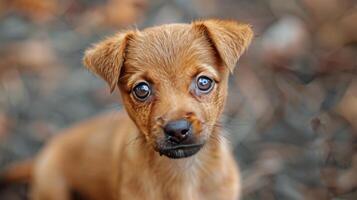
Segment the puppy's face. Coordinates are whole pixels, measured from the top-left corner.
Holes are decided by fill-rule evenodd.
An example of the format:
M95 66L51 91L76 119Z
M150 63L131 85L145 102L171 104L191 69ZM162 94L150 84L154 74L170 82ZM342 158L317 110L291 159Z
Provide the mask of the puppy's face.
M130 41L127 46L125 60L119 80L119 85L125 106L129 114L145 137L148 143L152 145L158 152L172 158L179 158L193 155L200 149L209 137L216 123L223 106L226 95L228 69L220 64L216 59L211 45L202 35L195 32L187 25L170 25L162 27L155 27L137 34Z
M147 29L143 31L127 32L106 40L87 52L84 60L86 65L93 71L103 77L113 88L118 85L121 92L125 107L129 115L145 138L146 142L150 145L159 153L171 158L182 158L195 155L209 139L214 140L215 128L226 98L228 74L234 67L238 58L251 40L252 34L249 26L233 22L217 21L204 21L191 24L178 24L166 25Z

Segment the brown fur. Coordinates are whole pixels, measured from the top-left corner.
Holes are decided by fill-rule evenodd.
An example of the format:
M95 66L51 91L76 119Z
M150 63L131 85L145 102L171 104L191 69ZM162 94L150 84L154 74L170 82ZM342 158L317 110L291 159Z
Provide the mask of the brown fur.
M226 99L229 72L233 70L239 57L250 43L253 33L248 25L230 21L208 20L194 22L190 24L169 24L146 29L142 31L131 31L120 33L97 44L87 51L84 58L84 63L91 71L100 76L108 83L112 91L118 86L127 114L123 112L103 115L82 123L64 132L50 142L37 159L33 177L32 200L65 200L70 198L70 190L75 190L90 199L97 200L109 199L118 200L146 200L200 200L229 200L238 199L240 192L240 183L239 172L228 146L221 133L219 121ZM176 120L181 118L191 121L196 139L205 143L202 149L196 154L187 158L173 159L161 155L156 151L163 136L162 126L169 121ZM216 81L213 91L204 95L196 95L191 89L192 81L200 74L211 77ZM140 102L135 99L130 91L139 80L145 80L153 85L153 94L147 102Z

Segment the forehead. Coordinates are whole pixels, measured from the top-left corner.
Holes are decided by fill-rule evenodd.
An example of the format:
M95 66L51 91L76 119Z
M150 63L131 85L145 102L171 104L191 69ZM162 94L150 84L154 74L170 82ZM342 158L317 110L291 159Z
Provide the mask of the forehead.
M130 71L135 72L151 72L155 74L167 75L178 74L191 71L203 65L208 66L215 66L214 52L210 44L203 35L192 29L192 26L187 24L174 24L172 25L166 25L152 28L139 32L130 40L125 57L126 60L125 64Z

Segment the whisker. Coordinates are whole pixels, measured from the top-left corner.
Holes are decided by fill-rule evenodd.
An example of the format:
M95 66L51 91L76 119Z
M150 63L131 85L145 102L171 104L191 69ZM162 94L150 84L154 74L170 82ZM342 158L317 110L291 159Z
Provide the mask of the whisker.
M135 142L137 142L142 139L143 139L143 136L141 135L139 135L137 136L132 139L128 141L128 144L127 142L125 146L127 146L135 144Z

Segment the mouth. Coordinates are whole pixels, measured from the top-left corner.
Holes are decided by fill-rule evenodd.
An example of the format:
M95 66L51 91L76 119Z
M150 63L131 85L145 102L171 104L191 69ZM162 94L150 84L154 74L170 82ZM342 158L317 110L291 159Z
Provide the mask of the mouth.
M160 156L163 155L167 156L168 158L175 159L186 158L192 156L198 152L203 146L203 144L184 144L182 145L178 145L167 147L163 147L158 150Z

